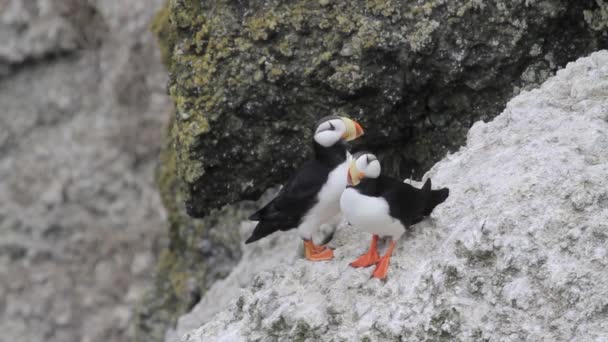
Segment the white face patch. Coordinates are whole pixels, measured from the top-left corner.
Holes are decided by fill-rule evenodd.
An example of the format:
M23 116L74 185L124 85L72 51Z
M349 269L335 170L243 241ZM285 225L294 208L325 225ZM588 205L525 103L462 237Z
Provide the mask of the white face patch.
M364 171L366 177L371 178L376 178L380 175L381 169L381 168L380 164L378 160L374 160L368 164L366 171Z
M374 155L370 153L365 153L358 157L356 161L356 167L359 172L363 173L365 178L376 178L380 175L381 169L380 163Z
M357 170L361 172L364 172L368 165L366 156L368 155L364 154L357 158L356 162L355 162Z
M324 122L319 125L316 131L314 136L314 140L321 145L325 147L329 147L332 146L341 140L346 131L346 126L341 119L333 119Z

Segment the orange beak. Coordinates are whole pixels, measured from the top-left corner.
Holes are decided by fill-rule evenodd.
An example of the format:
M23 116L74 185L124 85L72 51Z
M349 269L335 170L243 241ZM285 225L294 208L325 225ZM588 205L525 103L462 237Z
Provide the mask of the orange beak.
M341 118L344 123L346 127L346 131L342 137L345 141L351 141L356 139L362 135L364 134L364 133L363 129L359 123L351 119L345 117L341 117Z
M353 161L350 166L347 172L347 185L352 186L356 186L361 180L365 176L364 173L359 171L356 167L355 161Z
M354 122L355 126L356 138L357 138L363 135L364 133L363 129L359 123L355 121Z

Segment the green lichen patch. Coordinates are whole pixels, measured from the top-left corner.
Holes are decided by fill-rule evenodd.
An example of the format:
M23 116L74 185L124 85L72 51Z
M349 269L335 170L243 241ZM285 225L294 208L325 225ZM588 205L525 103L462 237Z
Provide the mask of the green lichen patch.
M156 15L149 29L156 35L161 53L162 62L170 69L172 52L176 38L176 33L174 28L170 22L170 11L168 5L166 3Z
M596 0L597 4L599 8L592 10L588 10L584 11L584 16L585 20L593 30L600 31L606 31L608 28L608 3L603 0Z
M198 301L216 278L225 277L226 264L236 263L240 255L238 226L250 210L243 210L245 205L224 208L213 213L203 220L193 219L186 214L184 203L183 181L180 176L181 168L180 164L189 165L180 159L175 140L180 135L175 132L177 120L174 116L169 125L166 142L160 154L160 161L157 177L157 183L163 204L167 213L169 238L170 244L159 257L152 289L145 295L137 309L135 323L136 341L162 341L167 328L175 324L179 316L189 311Z

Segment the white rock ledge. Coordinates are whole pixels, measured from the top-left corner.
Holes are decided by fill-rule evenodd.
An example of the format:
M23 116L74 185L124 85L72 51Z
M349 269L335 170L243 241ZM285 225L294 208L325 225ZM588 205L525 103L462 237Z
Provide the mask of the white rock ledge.
M246 247L245 257L229 278L216 284L192 313L181 320L177 333L200 326L184 335L182 341L193 342L206 341L474 341L607 341L608 330L608 52L602 51L570 64L538 89L520 94L509 102L504 112L490 123L477 122L469 131L466 147L437 163L428 174L436 187L447 186L451 191L449 199L435 210L431 218L419 224L399 242L390 266L388 282L369 279L372 269L353 269L347 264L366 250L371 236L343 225L334 239L336 259L330 262L310 263L294 256L299 241L292 233L286 233ZM242 226L245 235L252 225Z

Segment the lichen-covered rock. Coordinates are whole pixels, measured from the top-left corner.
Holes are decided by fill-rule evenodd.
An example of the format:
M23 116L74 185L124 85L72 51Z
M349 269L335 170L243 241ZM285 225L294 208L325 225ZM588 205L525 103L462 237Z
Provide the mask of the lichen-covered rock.
M598 9L584 11L584 16L587 23L595 30L602 31L606 31L608 28L608 3L603 0L596 0L599 7Z
M171 50L171 72L170 91L177 108L173 137L176 144L177 172L186 189L184 194L189 214L199 217L226 204L245 199L257 199L264 190L285 180L290 172L305 159L310 151L311 125L320 117L332 114L352 116L369 128L361 144L373 149L383 157L383 167L392 173L408 176L430 166L438 156L460 145L472 121L491 118L502 110L508 98L521 89L539 84L566 62L608 45L603 19L605 10L603 2L554 0L521 1L431 0L422 1L406 0L368 1L357 3L342 1L222 1L172 0L163 17L171 24L158 26L166 39L165 50Z
M242 203L216 210L204 219L192 219L185 213L183 193L175 171L176 165L174 143L169 137L161 153L160 166L157 179L162 200L168 214L169 236L170 243L160 256L155 276L154 285L145 295L137 310L136 334L135 341L159 341L163 339L166 330L172 327L180 315L191 310L201 297L215 281L226 277L241 258L240 233L234 227L247 217L246 214L252 211L251 203ZM172 121L168 130L174 125Z
M336 259L326 263L312 263L292 257L296 241L287 233L270 239L260 246L245 247L245 256L236 270L265 265L246 281L233 274L222 284L224 296L232 297L229 307L210 319L198 320L203 326L186 334L181 341L191 342L212 341L515 341L602 341L607 331L608 266L607 255L608 224L608 51L602 51L572 63L537 89L524 92L509 102L504 112L490 123L477 122L468 132L466 147L440 161L428 173L436 186L448 186L451 191L447 201L436 208L431 218L415 226L399 243L392 260L387 283L369 278L372 269L353 269L347 263L366 250L370 236L346 225L339 229L334 240ZM221 303L220 299L204 298L201 303ZM215 288L208 292L219 298L222 292ZM238 282L248 285L238 291ZM244 234L253 227L244 225Z

